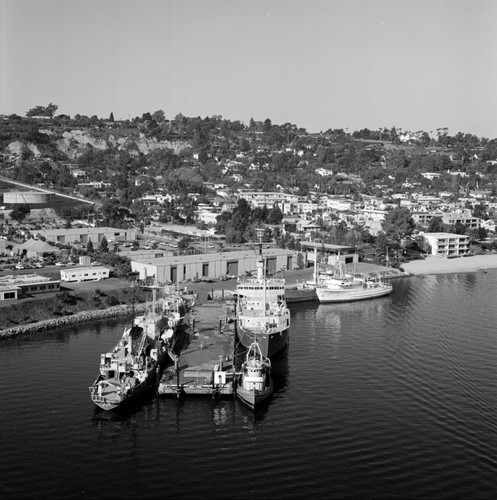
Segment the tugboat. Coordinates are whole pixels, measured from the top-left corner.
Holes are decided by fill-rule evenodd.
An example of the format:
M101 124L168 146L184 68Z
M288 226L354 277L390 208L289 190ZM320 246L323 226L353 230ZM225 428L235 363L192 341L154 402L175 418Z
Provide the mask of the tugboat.
M265 277L264 262L262 251L262 243L260 243L257 264L257 276L240 279L236 291L237 302L236 307L236 330L238 338L243 347L249 349L257 336L260 349L264 357L272 357L285 348L288 342L290 323L290 313L285 300L285 278L269 278Z
M117 410L140 395L149 387L155 384L166 358L167 351L170 347L183 319L178 309L174 311L165 310L161 313L156 312L156 287L153 291L154 296L152 309L148 313L134 318L130 327L125 328L121 338L112 351L102 354L101 357L99 374L93 385L89 388L92 401L103 410Z
M253 342L249 348L244 362L242 366L239 384L236 390L236 394L242 403L253 409L259 406L270 398L274 391L274 384L271 375L271 363L269 358L263 356L260 348L258 342Z

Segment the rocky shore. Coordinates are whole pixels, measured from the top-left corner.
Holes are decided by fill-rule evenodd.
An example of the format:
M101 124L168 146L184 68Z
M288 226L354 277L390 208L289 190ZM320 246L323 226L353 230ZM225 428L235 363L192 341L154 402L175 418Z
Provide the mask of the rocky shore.
M35 333L66 326L70 326L84 322L113 317L131 315L135 312L142 312L151 304L144 303L142 304L137 304L133 307L132 305L124 305L114 306L103 309L82 312L71 315L58 317L38 322L21 325L2 330L0 332L0 340L5 340L20 335L28 333Z

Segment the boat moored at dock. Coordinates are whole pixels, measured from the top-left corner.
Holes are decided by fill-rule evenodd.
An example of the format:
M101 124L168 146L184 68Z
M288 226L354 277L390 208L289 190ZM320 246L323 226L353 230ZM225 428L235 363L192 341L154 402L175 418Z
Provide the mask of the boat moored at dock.
M387 295L392 292L393 288L392 283L385 283L380 279L375 279L346 274L344 262L338 261L335 265L322 267L318 273L317 282L315 289L317 297L320 303L333 303L357 301L370 299Z
M357 301L370 299L385 296L391 293L393 289L392 284L373 280L364 280L362 283L346 284L336 287L316 287L316 293L320 303L333 303Z
M93 385L89 388L92 401L103 410L116 410L137 397L149 387L154 385L165 361L167 350L174 342L175 336L181 326L183 317L178 307L174 310L156 311L155 296L155 288L152 308L143 315L134 317L131 326L125 328L121 338L111 351L101 355L99 374Z
M240 279L237 285L236 294L237 299L236 308L236 330L239 341L247 350L257 338L262 354L266 357L271 357L281 351L287 346L290 326L290 313L285 300L285 278L269 278L265 276L261 244L257 262L257 276Z
M268 357L263 356L260 348L257 342L253 342L247 351L246 358L242 366L239 382L236 390L236 394L239 400L250 408L254 409L259 406L270 398L274 391L274 384L271 375L271 363Z

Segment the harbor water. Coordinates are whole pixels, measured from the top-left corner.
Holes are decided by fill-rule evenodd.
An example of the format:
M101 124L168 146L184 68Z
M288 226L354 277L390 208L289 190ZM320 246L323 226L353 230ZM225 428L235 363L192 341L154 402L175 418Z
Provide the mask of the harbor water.
M0 497L4 500L29 498L76 499L126 499L171 498L175 499L408 498L497 498L497 270L474 273L404 278L395 281L392 295L358 303L338 304L301 303L291 305L292 319L289 346L273 363L276 393L268 405L254 414L235 400L192 399L179 401L150 394L124 413L115 415L97 411L91 402L88 388L97 376L100 355L115 344L125 325L124 320L108 320L11 339L0 343Z

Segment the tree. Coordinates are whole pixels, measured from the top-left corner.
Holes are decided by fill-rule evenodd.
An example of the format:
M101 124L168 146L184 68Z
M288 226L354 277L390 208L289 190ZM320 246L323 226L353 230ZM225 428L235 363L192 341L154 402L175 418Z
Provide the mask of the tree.
M456 222L454 226L453 227L453 232L456 234L465 235L468 228L468 226L460 222Z
M388 240L396 242L400 242L401 239L411 235L415 227L415 224L409 209L404 207L397 207L387 212L385 219L382 223L382 227Z
M445 231L445 226L443 222L442 221L441 217L432 217L430 220L427 230L427 232L431 233L432 232L441 232Z
M165 121L165 114L163 110L157 110L151 115L152 119L158 123L161 123Z
M268 215L268 216L267 220L269 224L280 224L283 218L283 214L280 208L275 203L275 205L271 210Z
M26 116L28 117L37 116L46 116L52 118L57 110L58 106L52 103L51 103L45 107L43 106L37 106L33 108L26 112Z
M87 245L87 252L91 254L94 252L94 247L91 239L89 239Z
M11 219L15 220L20 223L28 216L31 210L29 205L27 204L21 204L13 209L10 213L10 215Z
M190 245L191 241L192 243L192 238L189 236L183 236L178 242L178 249L182 250L186 250Z
M478 203L480 204L475 204L472 214L473 217L476 217L487 220L488 218L487 206L483 203Z
M114 122L114 117L113 112L111 112L109 117L109 121L112 122Z
M100 242L99 247L99 252L106 253L108 252L108 241L105 236L103 236Z

